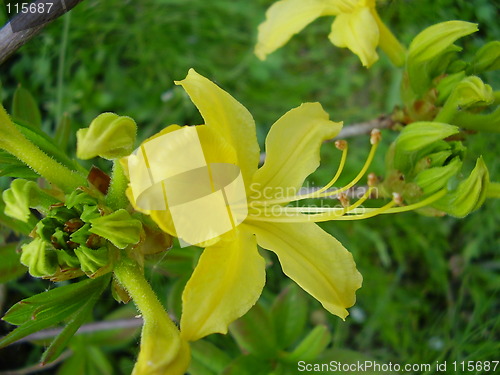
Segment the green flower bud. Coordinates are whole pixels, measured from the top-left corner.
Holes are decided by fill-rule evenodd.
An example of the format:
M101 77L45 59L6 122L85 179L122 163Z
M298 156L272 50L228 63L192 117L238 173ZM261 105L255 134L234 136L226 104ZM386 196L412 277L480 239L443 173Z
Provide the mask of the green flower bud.
M486 44L479 49L467 70L467 74L478 74L487 71L495 70L500 69L500 41L493 41Z
M55 251L57 255L58 263L59 265L63 266L65 265L70 268L80 268L80 262L73 250L63 250L65 249L58 250L56 249Z
M82 245L77 248L74 251L80 263L80 267L84 272L92 274L109 263L108 248L104 246L98 249L92 249Z
M74 208L74 207L80 211L82 210L84 205L97 205L97 199L91 196L87 193L81 190L77 189L67 196L66 199L65 206L68 208Z
M460 170L462 166L462 163L458 157L455 157L450 163L444 166L438 167L434 167L423 171L418 174L414 181L423 191L425 195L433 193L441 189L446 186L450 178L456 175Z
M486 84L477 76L469 76L460 81L454 88L443 107L436 117L434 121L443 122L451 122L454 118L456 114L465 109L474 106L483 106L492 104L495 100L492 87L490 85Z
M436 87L438 94L437 104L441 105L441 104L445 102L452 92L456 85L466 77L465 73L464 71L449 75L440 80Z
M53 250L47 249L47 244L42 238L36 238L28 244L22 246L22 252L20 260L22 264L23 264L29 268L29 273L35 277L44 277L53 275L58 269L57 255Z
M415 122L404 127L400 134L396 140L396 152L414 152L423 148L439 140L441 140L459 132L459 127L443 123L435 122Z
M95 218L100 217L101 215L97 206L84 205L83 208L82 214L80 216L81 220L82 220L87 223L91 220Z
M57 203L57 199L44 192L35 182L21 179L16 179L12 181L10 188L4 191L2 195L4 201L6 205L4 210L5 214L9 216L27 223L31 213L30 208L37 208L43 212L47 211L48 206Z
M449 193L432 206L436 208L456 217L464 217L481 206L485 201L488 189L489 181L489 172L481 156L477 161L475 167L467 179L461 182L455 190Z
M462 60L456 60L451 63L450 64L447 69L447 72L451 74L455 74L461 72L462 72L468 68L469 64L466 62Z
M90 220L92 226L90 232L98 235L108 240L118 248L123 249L131 244L135 244L139 242L142 229L142 225L140 221L132 218L126 210L121 209L108 215L103 216Z
M478 31L477 24L460 21L449 21L430 26L416 36L411 43L408 50L407 61L407 73L410 80L411 89L419 95L426 91L428 79L428 68L424 65L429 61L448 51L448 49L457 39Z
M89 159L98 156L108 159L115 159L129 155L133 150L136 135L137 127L135 122L132 118L111 113L103 113L93 120L88 128L78 130L77 135L77 157L81 159Z
M458 52L462 52L462 48L453 44L442 51L439 55L432 59L422 64L422 72L426 72L426 78L429 84L432 78L441 76L446 73L451 73L450 70L456 69L453 65L460 62L458 59Z

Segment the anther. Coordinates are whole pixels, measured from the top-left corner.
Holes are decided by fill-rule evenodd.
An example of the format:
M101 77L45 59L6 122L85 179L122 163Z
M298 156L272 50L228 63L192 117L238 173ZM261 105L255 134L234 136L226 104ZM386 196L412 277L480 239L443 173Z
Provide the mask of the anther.
M367 177L367 182L369 187L375 187L379 182L379 180L375 173L369 173Z
M349 207L350 203L348 196L344 193L342 193L338 194L338 197L337 197L341 204L344 208Z
M347 141L343 140L336 140L335 143L335 147L340 150L342 151L346 149L347 145Z
M402 198L401 194L395 192L391 195L393 195L393 200L397 205L401 206L403 203L403 196Z
M371 132L370 143L373 145L378 144L381 140L382 136L380 130L378 129L373 129Z

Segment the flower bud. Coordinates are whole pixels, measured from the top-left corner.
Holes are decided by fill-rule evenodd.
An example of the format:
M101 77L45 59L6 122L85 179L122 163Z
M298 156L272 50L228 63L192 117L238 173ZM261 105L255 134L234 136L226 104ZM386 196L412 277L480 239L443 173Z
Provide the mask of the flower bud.
M467 71L468 74L478 74L487 71L495 70L500 69L500 41L493 41L486 44L478 50Z
M58 267L57 260L57 256L55 252L47 248L47 244L42 238L36 238L28 244L22 246L22 252L20 260L22 264L23 264L29 268L29 272L32 276L37 277L51 276L57 271Z
M463 110L473 106L483 106L492 104L495 100L492 87L490 85L486 84L477 76L469 76L460 81L454 88L443 107L436 117L434 121L445 122L450 122L454 119L455 115Z
M92 249L83 245L82 245L74 250L74 252L78 259L80 263L80 269L86 273L92 274L109 263L108 248L104 246L98 249Z
M417 151L439 140L441 140L459 132L459 127L443 123L435 122L414 122L414 123L407 125L401 132L396 141L396 154L401 152L408 153Z
M452 92L456 85L460 82L466 77L465 72L462 71L457 73L448 75L440 80L436 87L438 93L437 102L440 105L445 102Z
M428 68L425 63L439 56L447 51L457 39L478 31L477 24L461 21L447 21L428 27L414 38L409 47L407 58L407 73L410 80L411 89L418 94L422 94L427 89L426 85L429 81L428 73Z
M10 188L4 191L2 195L4 201L6 205L4 211L6 215L22 221L27 222L31 213L30 208L34 208L36 207L43 211L47 210L49 205L56 203L57 199L42 191L35 182L21 179L16 179L12 181Z
M461 182L455 190L449 193L432 206L436 208L456 217L464 217L481 206L485 201L489 183L489 172L481 156L477 161L475 167L467 179Z
M458 157L455 157L450 163L444 166L436 167L431 168L424 170L417 175L414 181L423 191L425 195L431 194L445 187L451 177L455 176L460 170L462 166L462 163Z
M77 135L77 157L81 159L89 159L98 156L108 159L114 159L129 155L133 150L136 135L137 127L135 122L132 118L111 113L103 113L93 120L88 128L78 130Z
M121 209L108 215L98 217L90 220L92 226L89 231L108 240L118 248L123 249L131 244L135 244L139 242L142 229L142 225L140 221L132 218L126 210Z

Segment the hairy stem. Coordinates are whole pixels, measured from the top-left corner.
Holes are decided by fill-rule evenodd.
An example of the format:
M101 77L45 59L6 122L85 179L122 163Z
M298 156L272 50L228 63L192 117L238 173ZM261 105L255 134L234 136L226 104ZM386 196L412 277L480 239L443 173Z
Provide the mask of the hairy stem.
M0 148L8 152L20 160L48 181L67 192L71 191L82 185L86 185L86 180L84 176L73 171L60 164L46 154L30 141L15 127L5 109L0 104Z

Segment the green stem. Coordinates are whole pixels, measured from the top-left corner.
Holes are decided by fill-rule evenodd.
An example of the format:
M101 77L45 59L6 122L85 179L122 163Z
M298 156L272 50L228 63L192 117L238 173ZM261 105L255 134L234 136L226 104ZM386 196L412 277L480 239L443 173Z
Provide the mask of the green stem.
M126 208L129 204L128 200L125 193L128 185L128 180L124 173L123 169L118 159L114 159L113 172L110 185L106 197L106 204L110 207L116 210L122 208Z
M81 175L63 166L47 155L35 145L28 140L14 125L2 105L0 105L0 147L20 160L52 184L56 185L66 192L72 191L78 187L86 184L86 179Z
M394 65L399 67L404 65L406 56L406 49L399 41L390 30L383 22L376 11L373 12L379 29L379 45L381 49L385 52L391 61Z
M119 282L129 293L138 309L142 315L145 324L153 323L160 320L168 320L171 328L177 331L177 328L168 316L163 306L159 301L156 295L149 284L144 277L142 269L140 268L138 264L129 259L124 259L116 265L114 269L114 274Z
M498 183L490 182L486 193L486 197L489 198L500 198L500 183Z

